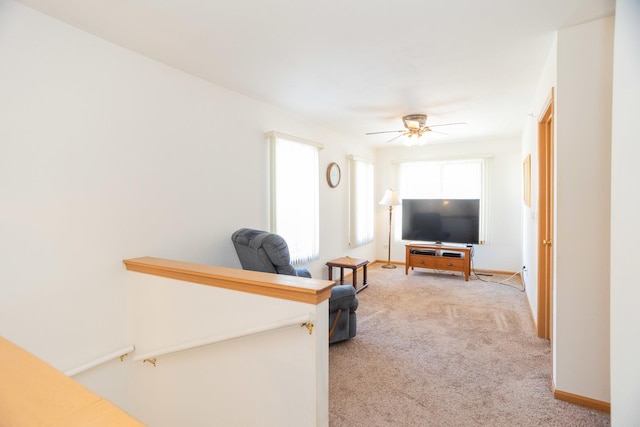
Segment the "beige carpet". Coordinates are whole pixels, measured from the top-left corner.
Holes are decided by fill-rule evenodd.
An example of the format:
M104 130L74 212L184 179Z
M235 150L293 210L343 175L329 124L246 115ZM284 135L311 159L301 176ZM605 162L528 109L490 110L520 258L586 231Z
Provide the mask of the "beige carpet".
M330 426L366 427L385 426L610 426L609 414L554 400L550 386L550 359L549 342L536 337L524 293L513 287L471 279L467 282L459 275L440 275L417 269L404 276L404 265L390 271L375 265L369 268L369 287L359 293L358 334L354 339L330 346L329 356L330 374ZM486 280L500 281L507 277L481 277ZM507 282L519 286L519 278Z

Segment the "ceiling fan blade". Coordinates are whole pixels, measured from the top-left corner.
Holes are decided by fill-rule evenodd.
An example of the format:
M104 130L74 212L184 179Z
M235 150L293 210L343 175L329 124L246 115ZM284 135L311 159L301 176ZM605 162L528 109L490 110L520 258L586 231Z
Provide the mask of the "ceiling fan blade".
M367 135L380 134L389 133L406 132L403 130L394 130L392 131L387 131L371 132L364 134Z
M441 126L461 125L465 125L468 123L464 122L458 122L456 123L448 123L444 124L428 125L427 127L429 128Z
M387 141L387 143L389 143L402 136L409 134L409 132L403 132L403 133L395 137L390 140Z

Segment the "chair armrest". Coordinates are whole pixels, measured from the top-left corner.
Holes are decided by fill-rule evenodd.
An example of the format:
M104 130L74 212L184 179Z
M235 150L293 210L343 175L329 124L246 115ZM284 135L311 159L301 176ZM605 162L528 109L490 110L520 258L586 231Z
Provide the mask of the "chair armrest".
M337 285L332 288L329 303L329 312L333 312L340 309L345 310L349 309L354 312L358 305L358 301L356 297L356 291L354 287L350 285Z

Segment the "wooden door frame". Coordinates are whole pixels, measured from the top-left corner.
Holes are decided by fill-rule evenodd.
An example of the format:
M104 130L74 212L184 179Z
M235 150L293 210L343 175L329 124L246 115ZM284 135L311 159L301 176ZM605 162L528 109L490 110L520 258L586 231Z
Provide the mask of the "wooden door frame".
M551 94L538 121L538 143L539 163L538 167L539 187L538 210L538 243L537 247L538 255L538 319L537 332L539 337L552 340L553 312L553 247L552 243L554 226L553 220L554 206L553 202L554 196L554 91L552 87Z

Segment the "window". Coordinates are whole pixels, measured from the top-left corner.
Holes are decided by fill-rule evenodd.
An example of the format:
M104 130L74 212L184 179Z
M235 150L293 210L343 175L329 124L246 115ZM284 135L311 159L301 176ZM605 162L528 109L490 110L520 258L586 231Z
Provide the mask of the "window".
M266 136L270 144L270 183L271 227L272 231L282 236L287 242L293 264L301 264L319 258L319 177L318 169L320 145L294 137L270 131Z
M357 247L372 242L374 237L374 171L372 162L351 157L350 166L350 247Z
M485 243L487 236L487 230L488 216L487 205L489 182L490 158L480 158L478 159L464 159L408 162L400 164L399 185L399 193L402 198L447 199L480 199L480 242ZM397 221L396 226L396 235L400 235L401 221Z

